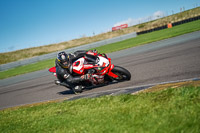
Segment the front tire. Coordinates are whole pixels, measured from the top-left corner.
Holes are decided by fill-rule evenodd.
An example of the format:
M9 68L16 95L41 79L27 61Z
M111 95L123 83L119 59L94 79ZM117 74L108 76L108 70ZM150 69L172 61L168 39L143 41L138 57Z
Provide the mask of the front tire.
M124 81L132 79L131 78L131 73L126 69L122 67L118 66L113 66L115 67L111 70L114 74L118 75L118 78L114 79L118 81Z

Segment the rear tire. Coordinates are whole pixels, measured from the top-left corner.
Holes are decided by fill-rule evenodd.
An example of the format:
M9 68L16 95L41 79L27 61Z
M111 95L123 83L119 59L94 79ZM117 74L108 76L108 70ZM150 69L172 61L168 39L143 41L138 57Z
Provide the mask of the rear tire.
M118 81L124 81L132 79L131 78L131 73L126 69L122 67L118 66L113 66L115 67L111 70L114 74L118 75L118 78L114 79Z

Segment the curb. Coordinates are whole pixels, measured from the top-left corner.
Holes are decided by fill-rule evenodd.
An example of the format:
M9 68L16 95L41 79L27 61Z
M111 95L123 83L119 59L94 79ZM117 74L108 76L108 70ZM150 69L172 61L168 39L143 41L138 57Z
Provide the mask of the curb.
M121 88L110 90L100 92L85 94L81 94L73 97L66 100L67 101L75 100L83 98L94 98L107 95L115 96L123 94L131 94L138 93L140 91L153 87L158 85L162 85L172 83L176 83L190 81L199 81L200 79L200 78L190 78L192 79L187 79L172 81L158 83L145 85L137 86L133 86L129 87Z
M85 94L80 94L75 96L71 98L58 98L47 100L46 100L39 102L35 102L31 103L23 104L16 106L12 106L1 108L0 109L0 110L11 109L15 109L21 107L28 106L32 107L30 106L41 104L54 102L59 101L68 101L77 100L83 98L95 98L108 95L113 96L115 96L123 94L135 94L139 92L150 88L158 85L162 85L172 83L176 83L190 81L200 81L200 78L190 78L192 79L188 79L172 81L158 83L145 85L137 86L133 86L129 87L121 88L110 90L100 92Z

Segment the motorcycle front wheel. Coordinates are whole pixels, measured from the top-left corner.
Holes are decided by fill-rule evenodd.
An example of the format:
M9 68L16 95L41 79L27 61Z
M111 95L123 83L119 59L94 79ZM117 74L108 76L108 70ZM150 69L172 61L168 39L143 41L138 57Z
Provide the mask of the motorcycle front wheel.
M114 74L119 75L117 76L119 77L114 79L118 81L124 81L132 79L131 78L131 73L126 69L122 67L118 66L113 66L115 67L111 70Z

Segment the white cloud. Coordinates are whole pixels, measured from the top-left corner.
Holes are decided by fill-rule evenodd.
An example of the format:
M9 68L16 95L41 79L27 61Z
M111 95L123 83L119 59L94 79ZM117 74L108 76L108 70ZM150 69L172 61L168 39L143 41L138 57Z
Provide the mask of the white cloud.
M160 11L158 11L153 14L153 18L156 19L164 16L164 12Z
M151 16L139 18L137 19L130 18L127 20L123 20L125 21L117 22L118 23L114 24L114 28L116 26L120 26L122 24L128 24L128 26L132 26L137 24L146 22L160 18L164 16L165 14L165 13L161 11L156 11L158 12L153 13Z

